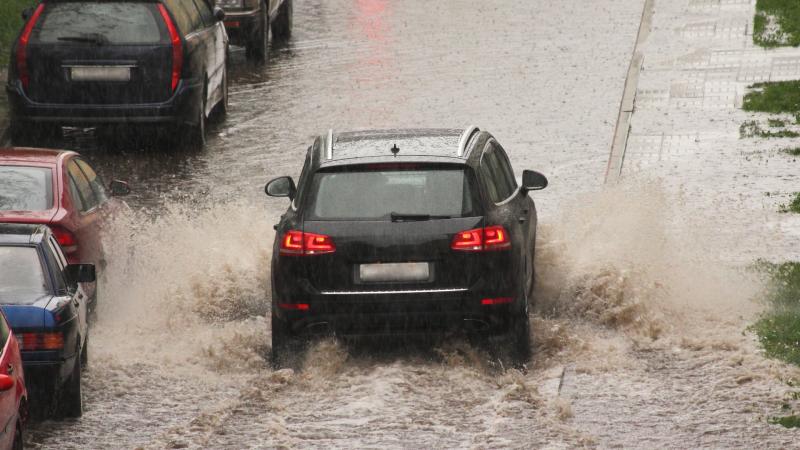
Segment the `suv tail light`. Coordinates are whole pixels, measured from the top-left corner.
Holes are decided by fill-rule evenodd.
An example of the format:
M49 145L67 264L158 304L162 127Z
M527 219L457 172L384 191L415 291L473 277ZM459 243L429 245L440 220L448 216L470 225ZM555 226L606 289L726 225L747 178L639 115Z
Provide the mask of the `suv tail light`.
M64 338L62 332L47 332L45 333L22 333L17 336L20 345L20 349L24 351L41 350L59 350L64 348Z
M283 237L281 241L280 254L287 255L313 255L333 253L337 250L330 236L312 233L308 233L295 230L289 230Z
M44 8L44 3L40 3L29 20L25 25L19 39L16 54L16 67L18 77L22 84L24 89L28 88L30 81L30 74L27 63L27 48L32 31L38 20Z
M59 244L66 255L74 254L78 249L78 243L76 238L74 234L68 230L62 227L57 226L53 226L51 229L54 236Z
M460 232L455 235L452 241L451 246L451 250L475 252L501 250L507 249L511 247L511 243L508 233L503 226L495 225Z
M159 11L169 32L172 48L172 66L171 89L174 92L178 84L182 70L183 62L183 52L181 38L174 23L164 5L160 3L158 5Z

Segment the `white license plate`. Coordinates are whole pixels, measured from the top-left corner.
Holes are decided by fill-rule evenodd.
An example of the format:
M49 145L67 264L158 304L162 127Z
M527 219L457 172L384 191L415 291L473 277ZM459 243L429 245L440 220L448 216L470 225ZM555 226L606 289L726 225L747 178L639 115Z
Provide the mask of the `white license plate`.
M129 66L88 66L84 67L70 67L70 76L72 81L110 81L123 82L130 81L131 75L131 70Z
M429 263L425 262L419 263L391 263L369 264L361 264L359 268L359 277L362 282L398 282L421 281L428 281L430 278L430 270Z

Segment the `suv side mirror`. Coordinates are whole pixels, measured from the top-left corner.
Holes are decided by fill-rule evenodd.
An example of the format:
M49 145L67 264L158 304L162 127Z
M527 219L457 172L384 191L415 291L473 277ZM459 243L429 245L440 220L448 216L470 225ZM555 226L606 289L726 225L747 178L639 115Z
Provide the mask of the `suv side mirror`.
M525 191L541 190L548 186L548 181L546 177L542 174L538 172L530 170L524 170L522 178L522 189Z
M287 197L291 200L293 200L296 192L296 187L292 178L288 176L276 178L267 183L265 187L265 192L268 196L277 197Z
M217 6L215 6L213 10L213 14L217 21L222 21L225 19L226 15L223 9Z
M67 276L72 283L90 283L96 281L96 270L94 264L71 264L66 267L65 271Z
M128 183L120 180L112 180L109 185L110 191L112 196L123 196L128 195L131 191Z
M26 23L33 14L33 9L32 7L28 7L23 10L21 14L22 18Z

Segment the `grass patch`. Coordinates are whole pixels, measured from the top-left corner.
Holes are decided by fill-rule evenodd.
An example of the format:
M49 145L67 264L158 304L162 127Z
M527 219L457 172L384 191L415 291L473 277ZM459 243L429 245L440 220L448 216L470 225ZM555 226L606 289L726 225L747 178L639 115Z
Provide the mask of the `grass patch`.
M37 0L2 0L0 3L0 65L5 66L9 60L11 46L23 24L21 13L25 8L33 6Z
M758 121L745 121L740 127L740 138L751 138L755 137L766 138L795 138L800 137L800 132L788 129L780 129L776 131L766 130L762 128Z
M768 48L783 46L800 46L800 3L796 0L757 0L754 22L753 39L755 44Z
M800 262L787 262L780 264L759 261L756 265L756 269L768 275L769 280L765 294L767 301L772 305L771 310L763 315L751 328L757 335L760 343L769 357L781 359L800 366ZM796 200L800 210L800 195Z
M800 147L797 147L793 148L786 148L781 151L789 155L797 157L800 156Z
M780 212L787 213L789 212L794 213L800 213L800 193L796 193L794 199L788 205L784 204L780 205Z
M768 119L768 125L772 128L783 128L786 126L787 122L783 120L779 119Z
M776 424L784 426L786 428L800 428L800 417L793 415L788 416L780 417L772 417L767 421L771 424Z
M744 111L774 113L772 114L789 113L796 114L800 112L800 80L762 83L757 83L749 87L754 91L745 94L743 106Z

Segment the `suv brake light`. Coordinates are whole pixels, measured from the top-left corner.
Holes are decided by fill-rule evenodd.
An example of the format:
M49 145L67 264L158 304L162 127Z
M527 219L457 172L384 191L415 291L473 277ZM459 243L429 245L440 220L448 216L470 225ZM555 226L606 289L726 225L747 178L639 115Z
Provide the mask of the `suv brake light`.
M280 254L287 255L305 256L332 253L336 251L335 244L330 236L312 233L303 232L295 230L289 230L283 237L281 241Z
M71 254L76 252L78 248L78 243L76 238L74 234L68 230L59 226L51 227L52 232L57 241L62 248L63 252L67 255Z
M16 65L18 77L22 84L24 89L28 88L30 81L30 74L27 63L27 48L32 31L38 20L44 8L44 3L40 3L26 24L20 36L18 43L16 55Z
M183 52L181 38L174 23L164 5L159 2L158 8L161 15L168 30L172 46L172 66L171 89L174 92L178 84L182 70L183 62Z
M508 233L503 226L495 225L460 232L455 235L452 241L451 246L451 250L475 252L501 250L510 248L511 244Z

